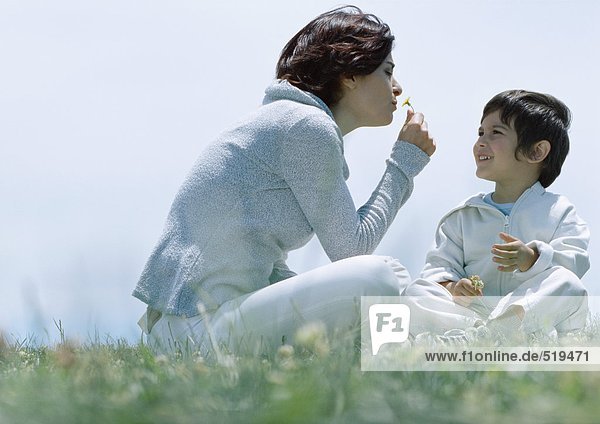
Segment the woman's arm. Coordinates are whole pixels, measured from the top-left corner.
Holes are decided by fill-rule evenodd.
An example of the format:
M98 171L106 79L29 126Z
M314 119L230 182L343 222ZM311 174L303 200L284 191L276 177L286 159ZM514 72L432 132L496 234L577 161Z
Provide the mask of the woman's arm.
M403 141L396 142L381 179L368 201L357 210L345 181L341 136L332 120L325 115L315 115L301 120L291 127L284 142L282 150L281 172L328 256L333 261L352 256L372 253L380 242L400 207L406 202L412 191L414 178L429 161L428 155L414 145Z

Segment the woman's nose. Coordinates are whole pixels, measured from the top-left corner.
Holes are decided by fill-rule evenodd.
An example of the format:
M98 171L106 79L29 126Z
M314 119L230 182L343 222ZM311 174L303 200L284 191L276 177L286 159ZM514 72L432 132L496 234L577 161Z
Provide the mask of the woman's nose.
M394 77L392 83L394 97L395 96L397 96L401 95L402 91L403 91L400 85Z

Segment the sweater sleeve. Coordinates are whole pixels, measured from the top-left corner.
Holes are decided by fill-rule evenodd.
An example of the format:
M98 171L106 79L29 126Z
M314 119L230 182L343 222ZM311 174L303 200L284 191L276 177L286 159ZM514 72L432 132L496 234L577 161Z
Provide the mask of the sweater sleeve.
M353 256L372 253L378 245L394 218L399 209L407 200L413 190L413 179L429 161L429 157L417 147L405 142L400 141L395 144L391 156L387 161L384 174L368 201L357 210L345 181L343 169L344 163L340 137L330 118L323 115L307 117L293 125L288 132L282 151L282 174L295 196L304 214L329 258L334 261Z
M588 251L588 247L590 236L590 232L586 223L577 214L573 205L570 205L566 210L560 220L560 224L556 230L551 240L547 242L536 240L527 243L528 246L537 250L539 254L538 260L533 265L530 269L524 272L516 271L514 273L515 277L521 281L525 281L542 272L554 266L561 266L573 272L580 278L586 273L590 266Z
M289 268L284 260L279 260L273 265L273 269L269 278L269 284L273 284L278 282L292 277L298 275Z

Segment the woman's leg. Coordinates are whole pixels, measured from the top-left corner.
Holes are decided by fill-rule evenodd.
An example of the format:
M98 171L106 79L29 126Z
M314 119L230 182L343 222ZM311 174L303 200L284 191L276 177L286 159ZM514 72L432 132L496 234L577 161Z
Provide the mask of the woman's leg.
M341 260L288 279L226 303L219 308L209 321L212 332L217 340L235 351L253 352L264 347L271 349L285 343L293 343L293 337L297 330L306 323L318 321L325 325L329 334L358 327L360 323L360 296L398 296L401 288L410 281L409 273L397 260L387 257L366 255Z
M190 349L205 352L220 346L237 353L254 353L265 349L270 350L284 343L293 343L293 337L297 330L306 323L318 321L325 325L329 334L358 327L360 323L360 296L397 296L410 282L410 274L396 259L381 256L365 255L341 260L279 282L249 294L224 303L213 313L190 318L163 316L154 326L148 339L157 351L172 351L174 345L183 350Z

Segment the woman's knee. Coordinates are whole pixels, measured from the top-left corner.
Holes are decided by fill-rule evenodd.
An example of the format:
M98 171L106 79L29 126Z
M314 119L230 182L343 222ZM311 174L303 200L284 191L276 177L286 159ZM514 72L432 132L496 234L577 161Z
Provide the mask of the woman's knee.
M345 259L346 264L351 271L352 279L359 287L358 288L365 295L398 296L403 289L410 283L410 274L406 269L398 260L388 256L368 255L363 255Z

